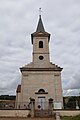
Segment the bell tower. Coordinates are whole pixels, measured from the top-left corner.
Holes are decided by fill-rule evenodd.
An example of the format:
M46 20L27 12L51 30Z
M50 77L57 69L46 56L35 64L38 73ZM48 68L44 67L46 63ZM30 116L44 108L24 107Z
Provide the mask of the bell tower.
M30 107L28 105L32 102L30 101L33 100L35 101L35 109L39 109L38 106L40 106L42 110L43 109L58 109L62 109L63 105L62 87L61 82L61 72L63 68L62 68L55 64L51 62L50 62L49 45L50 39L50 35L49 33L45 31L42 20L41 14L40 13L38 24L35 32L31 34L31 40L33 47L32 58L32 62L31 62L28 64L26 64L22 67L20 69L22 76L21 81L21 85L18 85L16 93L16 106L19 110L19 107L23 109L24 109L26 105L26 107ZM28 102L29 104L27 104ZM54 108L53 107L54 105Z
M32 43L33 47L33 61L32 59L34 66L35 67L49 67L50 62L49 47L50 34L49 33L45 31L42 20L41 15L39 15L39 19L37 27L36 32L32 33L31 36Z

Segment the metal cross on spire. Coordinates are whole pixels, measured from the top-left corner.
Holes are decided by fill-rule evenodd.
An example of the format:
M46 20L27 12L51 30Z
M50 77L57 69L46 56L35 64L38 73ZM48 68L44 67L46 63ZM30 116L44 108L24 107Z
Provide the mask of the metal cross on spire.
M39 10L39 16L41 16L42 9L40 7Z

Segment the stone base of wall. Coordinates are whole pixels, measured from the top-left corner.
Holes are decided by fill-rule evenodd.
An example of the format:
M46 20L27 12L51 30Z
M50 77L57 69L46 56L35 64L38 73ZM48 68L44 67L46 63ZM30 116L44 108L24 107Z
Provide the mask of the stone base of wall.
M73 116L80 115L80 110L53 110L54 113L59 113L61 117L62 116Z
M0 110L0 117L28 117L28 116L30 112L30 110ZM53 110L53 113L59 113L61 117L62 116L75 116L80 114L80 110Z
M30 111L31 110L0 110L0 117L27 117L29 115Z

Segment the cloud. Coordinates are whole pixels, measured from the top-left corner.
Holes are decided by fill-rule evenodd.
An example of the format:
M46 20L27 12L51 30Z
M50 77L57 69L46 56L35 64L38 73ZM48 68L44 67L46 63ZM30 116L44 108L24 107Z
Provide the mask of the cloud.
M50 1L44 0L39 1L35 0L28 0L30 1L22 0L3 0L5 1L0 1L0 84L1 82L0 90L0 94L15 94L16 87L20 82L20 75L19 68L24 65L32 61L32 47L30 35L32 33L36 30L36 28L38 20L38 11L39 7L42 7L42 15L43 23L45 27L46 31L50 32L51 34L50 47L50 57L52 62L59 65L59 66L63 67L62 76L62 81L63 89L64 93L69 95L73 93L73 94L77 94L77 91L80 87L79 85L80 81L80 74L79 76L80 70L80 20L80 1L78 0L63 0L65 1L59 0L52 0ZM71 91L73 92L69 92L69 90Z
M73 75L71 80L68 82L66 87L64 88L67 89L80 89L80 70L76 72L75 75Z
M79 96L80 94L80 90L78 89L67 89L69 90L64 90L63 95L64 96Z

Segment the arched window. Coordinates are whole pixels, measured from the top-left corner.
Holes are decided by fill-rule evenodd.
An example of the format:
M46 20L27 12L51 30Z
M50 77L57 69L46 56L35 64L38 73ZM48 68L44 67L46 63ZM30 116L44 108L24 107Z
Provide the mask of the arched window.
M43 41L39 41L39 48L43 48Z
M44 89L40 89L39 88L38 93L45 93L45 90Z
M43 89L39 89L37 93L36 91L35 94L48 94L48 92L47 92Z

